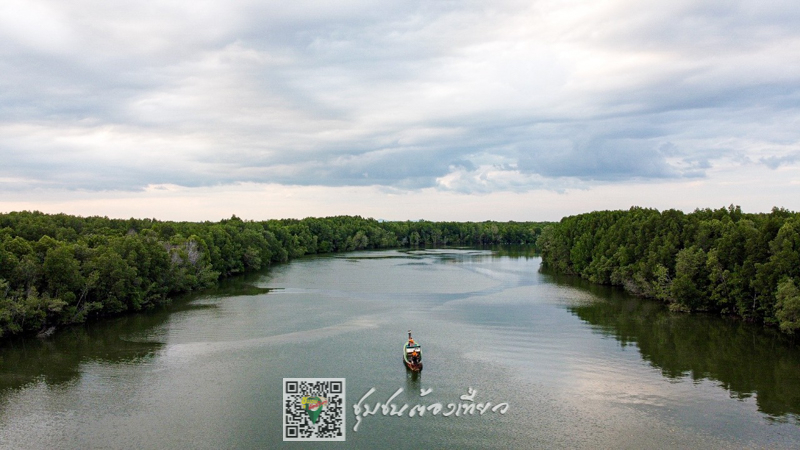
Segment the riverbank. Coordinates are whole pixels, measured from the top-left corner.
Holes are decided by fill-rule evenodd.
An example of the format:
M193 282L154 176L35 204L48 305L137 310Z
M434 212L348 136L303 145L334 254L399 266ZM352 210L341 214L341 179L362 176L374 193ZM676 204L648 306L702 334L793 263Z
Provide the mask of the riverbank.
M777 208L768 214L744 214L737 206L715 210L698 210L689 214L673 210L660 212L654 209L632 208L627 211L600 211L565 218L545 229L538 242L544 262L548 267L560 273L577 275L594 283L625 287L626 291L639 296L657 299L667 303L672 310L690 312L703 311L721 315L736 315L748 321L777 326L785 333L796 333L800 325L800 214Z
M364 249L395 248L407 246L480 245L509 243L534 245L544 223L495 222L467 223L417 221L389 222L347 216L261 221L244 221L235 216L218 222L164 222L153 219L111 219L103 217L78 217L61 214L51 215L35 212L0 213L0 339L15 335L46 335L58 327L149 309L168 303L173 296L203 288L232 275L257 271L276 262L284 262L303 255L345 252Z
M800 365L800 350L775 330L703 314L675 314L659 303L632 297L620 289L539 272L541 258L512 252L453 248L358 251L345 254L311 255L220 283L220 287L179 298L171 306L63 329L47 340L30 339L0 350L0 447L19 448L281 448L283 378L345 378L347 442L329 444L335 448L380 449L389 441L401 448L611 448L619 446L722 449L761 447L794 449L800 437L800 386L796 381ZM399 417L379 412L364 419L355 431L354 406L374 387L375 392L361 403L372 408L403 388L393 401L399 407L443 403L441 413ZM410 328L425 350L426 367L418 377L410 376L397 353ZM475 403L509 404L508 412L443 416L450 403L460 404L473 388ZM408 441L409 431L420 437Z

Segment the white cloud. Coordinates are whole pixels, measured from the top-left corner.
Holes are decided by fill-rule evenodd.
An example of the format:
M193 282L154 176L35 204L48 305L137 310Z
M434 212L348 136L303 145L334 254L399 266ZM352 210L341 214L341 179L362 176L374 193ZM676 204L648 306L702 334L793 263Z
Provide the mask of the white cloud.
M406 190L409 196L438 191L500 196L576 189L589 195L633 185L664 183L679 190L693 180L704 180L693 189L708 192L715 206L722 193L712 189L722 172L751 180L749 193L763 197L757 209L768 209L776 197L764 187L770 180L744 176L755 172L784 181L787 190L796 190L796 180L773 174L778 170L795 170L800 164L800 54L800 7L793 2L678 2L658 3L622 0L598 3L567 1L445 3L353 0L344 2L146 1L124 4L92 1L64 2L33 0L0 5L0 180L0 192L24 193L36 187L78 190L144 192L157 184L190 187L234 186L243 183L340 189L351 186Z

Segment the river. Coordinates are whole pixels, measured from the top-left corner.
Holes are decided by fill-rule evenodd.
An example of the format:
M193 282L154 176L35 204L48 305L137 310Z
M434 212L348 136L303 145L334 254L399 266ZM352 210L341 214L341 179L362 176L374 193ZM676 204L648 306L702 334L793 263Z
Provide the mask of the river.
M800 448L800 346L778 332L731 319L672 313L656 302L631 297L617 289L590 285L580 280L540 272L541 259L524 251L501 248L370 251L302 258L257 274L221 282L218 288L175 301L170 307L60 331L47 339L17 339L0 346L0 449L121 448L142 449L299 447L283 441L283 378L343 378L346 383L346 440L323 445L338 448ZM352 406L374 389L360 404L371 408L396 393L392 402L398 406L474 403L507 404L507 408L447 416L430 411L421 417L378 413L356 419ZM424 350L424 370L418 375L407 372L399 356L409 328Z

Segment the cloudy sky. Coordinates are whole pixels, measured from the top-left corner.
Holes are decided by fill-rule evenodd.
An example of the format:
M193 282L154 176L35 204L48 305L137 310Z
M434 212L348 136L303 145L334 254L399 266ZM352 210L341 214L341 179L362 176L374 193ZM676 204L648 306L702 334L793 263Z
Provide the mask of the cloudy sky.
M800 210L800 2L795 1L610 0L606 1L425 1L405 0L275 1L253 0L206 1L4 0L0 4L0 212L20 210L181 220L218 220L235 214L248 220L345 214L396 220L556 220L566 215L600 209L626 209L633 205L687 210L738 204L747 212L768 211L774 206Z

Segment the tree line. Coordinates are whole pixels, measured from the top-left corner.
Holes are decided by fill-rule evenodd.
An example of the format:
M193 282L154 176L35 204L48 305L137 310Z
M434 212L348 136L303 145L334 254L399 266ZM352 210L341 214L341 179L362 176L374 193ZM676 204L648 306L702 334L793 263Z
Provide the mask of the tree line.
M24 211L0 214L0 338L23 333L48 333L58 326L85 322L89 319L151 308L168 302L171 296L210 286L221 278L258 270L271 264L310 254L411 246L518 244L534 245L545 223L525 222L436 222L424 221L386 222L354 216L258 221L245 221L235 216L218 222L175 222L152 219L115 219Z
M675 210L660 211L635 207L625 211L599 211L567 217L543 230L537 244L541 251L544 265L558 272L578 275L595 283L621 286L631 293L668 302L671 310L688 311L705 311L726 315L737 315L747 320L778 326L785 332L794 333L800 326L800 214L775 207L770 213L746 214L737 205L715 210L700 209L688 214Z

